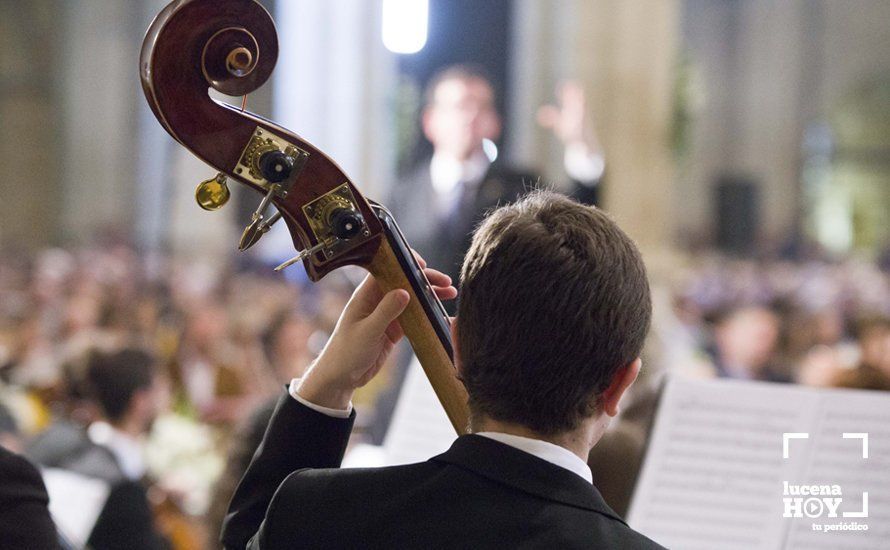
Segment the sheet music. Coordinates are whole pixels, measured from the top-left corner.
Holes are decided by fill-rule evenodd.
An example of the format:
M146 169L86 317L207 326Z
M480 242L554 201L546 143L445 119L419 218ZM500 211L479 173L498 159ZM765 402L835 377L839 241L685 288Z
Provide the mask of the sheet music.
M382 446L363 444L356 445L349 450L342 463L342 467L377 467L422 462L449 449L457 435L448 418L417 358L414 357L408 367L386 435Z
M458 437L422 368L416 356L409 366L383 445L387 465L403 464L424 461L447 450Z
M822 390L785 385L728 380L687 380L674 377L665 388L651 436L647 454L628 517L631 526L669 548L692 549L787 549L834 548L877 548L886 541L890 471L887 461L890 443L890 394L844 390ZM871 495L870 517L857 520L869 524L869 532L814 532L811 524L850 523L854 518L784 518L784 482L800 485L837 484L843 488L843 510L855 509L859 493L865 486ZM868 432L873 454L863 461L859 440L842 439L841 432ZM789 459L783 459L783 437L783 433L808 433L810 438L789 440Z

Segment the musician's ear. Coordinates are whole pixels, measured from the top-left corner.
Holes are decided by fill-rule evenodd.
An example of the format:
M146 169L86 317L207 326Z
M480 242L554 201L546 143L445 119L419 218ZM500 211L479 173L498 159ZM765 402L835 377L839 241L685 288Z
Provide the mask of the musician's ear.
M603 410L609 417L616 417L619 411L619 402L621 398L637 378L641 367L641 360L638 356L638 358L617 370L609 386L603 393L601 399Z
M458 342L458 327L457 318L453 317L451 320L450 329L452 343L453 353L453 360L456 370L460 373L462 366L460 359L460 356Z

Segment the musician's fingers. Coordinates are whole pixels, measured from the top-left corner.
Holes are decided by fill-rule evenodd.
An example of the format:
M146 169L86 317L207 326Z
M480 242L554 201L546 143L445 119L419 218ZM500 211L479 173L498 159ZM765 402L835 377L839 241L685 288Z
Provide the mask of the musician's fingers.
M385 332L386 337L394 344L398 342L404 335L404 333L397 319L388 326Z
M368 316L376 307L382 298L383 294L376 280L369 274L357 287L349 301L345 314L351 318L355 318L359 319Z
M433 286L433 289L437 297L441 300L451 300L457 297L458 293L457 289L452 286L443 287Z
M380 302L367 318L367 322L371 326L373 331L378 332L382 335L393 321L405 310L410 298L409 293L403 289L396 289L384 295Z
M411 251L421 268L426 268L427 264L425 260L422 257L416 250L412 249L411 250Z
M439 271L432 268L425 268L424 273L431 285L444 287L446 286L450 286L452 282L451 277Z

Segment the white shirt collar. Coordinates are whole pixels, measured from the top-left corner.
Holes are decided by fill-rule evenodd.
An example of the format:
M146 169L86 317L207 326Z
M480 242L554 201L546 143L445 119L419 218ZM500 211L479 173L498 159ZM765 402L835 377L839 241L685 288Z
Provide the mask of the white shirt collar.
M102 421L93 422L88 428L87 433L90 440L97 445L107 448L114 456L124 475L131 480L138 480L145 474L146 468L143 457L141 444L138 440Z
M515 435L496 432L479 432L474 435L486 437L500 442L530 454L555 465L571 471L592 484L592 473L586 462L566 448L544 441Z
M489 159L482 151L478 152L466 160L461 161L451 156L440 153L434 153L430 165L430 170L432 185L437 194L449 194L462 182L469 184L478 183L484 176L490 165Z

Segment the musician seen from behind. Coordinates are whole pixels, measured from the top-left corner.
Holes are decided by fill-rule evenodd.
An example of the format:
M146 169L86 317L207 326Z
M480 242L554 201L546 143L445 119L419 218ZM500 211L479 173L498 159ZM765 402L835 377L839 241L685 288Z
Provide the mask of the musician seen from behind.
M302 378L293 381L279 401L263 441L232 500L221 538L226 548L608 548L661 548L657 544L629 528L605 503L592 482L586 458L618 411L620 399L635 380L641 366L639 354L650 323L651 303L645 269L635 244L601 211L550 192L535 192L514 204L497 209L478 227L462 268L459 313L452 326L456 367L469 395L471 434L458 437L450 450L423 463L372 469L338 469L356 416L351 403L353 391L373 378L402 333L396 319L410 299L403 289L383 294L370 276L355 291L325 349ZM455 298L456 292L447 276L427 267L426 274L440 298Z

